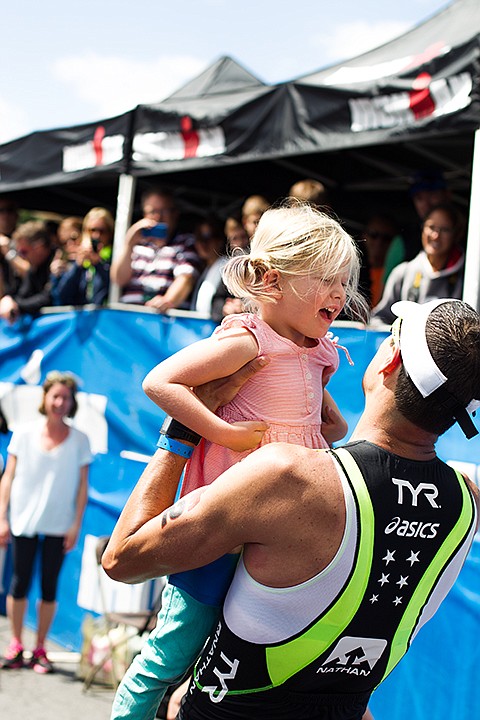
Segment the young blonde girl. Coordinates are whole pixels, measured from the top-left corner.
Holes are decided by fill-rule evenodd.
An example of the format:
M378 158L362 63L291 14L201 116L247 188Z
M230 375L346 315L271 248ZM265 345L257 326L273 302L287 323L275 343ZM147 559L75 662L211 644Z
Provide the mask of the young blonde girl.
M321 449L346 435L347 426L324 387L338 366L338 352L329 332L332 323L346 305L364 306L357 289L359 261L355 243L335 220L304 203L268 210L263 214L251 242L250 252L232 257L224 268L224 280L230 292L248 303L250 312L228 316L211 337L191 345L161 363L147 375L143 387L148 396L167 413L203 437L187 465L181 495L215 480L225 470L260 445L268 442L285 441ZM238 556L233 554L208 567L170 577L157 627L125 676L115 698L112 717L152 718L167 687L182 677L197 656L214 626ZM269 357L268 365L244 385L232 402L212 413L197 398L192 389L212 380L230 375L258 355Z

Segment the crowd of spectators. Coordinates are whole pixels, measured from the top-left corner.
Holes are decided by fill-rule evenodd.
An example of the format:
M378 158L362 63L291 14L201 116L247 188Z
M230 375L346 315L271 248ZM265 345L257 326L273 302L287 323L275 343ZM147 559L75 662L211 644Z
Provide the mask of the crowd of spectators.
M188 223L184 222L173 194L165 189L153 187L142 193L141 216L127 231L124 242L112 260L114 219L108 208L94 207L83 217L64 217L57 222L34 219L20 223L17 204L7 196L0 197L0 317L11 323L24 314L36 315L44 306L101 306L108 303L111 284L119 286L119 302L149 307L161 313L174 309L195 311L220 322L225 315L243 311L242 299L231 297L222 280L222 267L227 257L246 249L262 214L273 202L258 194L244 199L237 216L222 217L203 215ZM378 207L372 209L361 231L354 230L362 260L361 288L372 310L372 322L390 322L389 307L396 299L413 299L424 302L440 295L461 298L463 289L465 217L453 203L442 173L428 171L415 174L410 187L412 209L419 219L414 223L391 216ZM319 180L307 178L294 182L287 194L291 202L308 202L334 215L325 187Z

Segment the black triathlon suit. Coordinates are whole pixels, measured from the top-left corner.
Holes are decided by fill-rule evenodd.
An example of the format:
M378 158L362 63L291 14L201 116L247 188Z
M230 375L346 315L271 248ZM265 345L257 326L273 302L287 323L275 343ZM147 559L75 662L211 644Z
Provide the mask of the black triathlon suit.
M462 476L437 458L421 462L398 457L364 440L328 452L333 456L345 492L346 526L341 546L329 566L308 582L289 588L268 588L252 580L241 559L226 599L219 624L198 661L178 717L187 720L361 720L371 694L405 654L418 630L435 612L455 580L470 547L476 528L476 510L473 496Z

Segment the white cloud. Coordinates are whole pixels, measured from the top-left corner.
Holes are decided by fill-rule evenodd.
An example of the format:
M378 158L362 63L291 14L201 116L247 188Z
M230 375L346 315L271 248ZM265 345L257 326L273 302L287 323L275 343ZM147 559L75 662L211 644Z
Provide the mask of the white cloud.
M380 21L370 23L366 21L361 20L340 25L328 36L318 34L312 39L315 45L322 48L330 63L351 58L361 54L392 40L411 28L411 24L400 21Z
M85 55L65 57L56 61L54 67L54 75L68 86L81 101L89 103L99 116L110 116L122 113L141 103L154 103L160 101L205 69L205 62L187 55L167 56L151 61L136 61L114 56L104 56L94 53Z
M0 97L0 143L6 142L25 134L30 131L29 123L26 113L18 106Z

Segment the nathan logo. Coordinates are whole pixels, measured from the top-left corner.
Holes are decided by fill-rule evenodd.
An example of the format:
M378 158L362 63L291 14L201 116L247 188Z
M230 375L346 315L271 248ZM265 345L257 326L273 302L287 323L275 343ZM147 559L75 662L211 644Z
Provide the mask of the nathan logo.
M398 505L409 504L414 507L417 507L419 503L419 498L422 498L428 502L432 508L439 509L440 505L437 504L436 499L438 495L438 489L433 483L420 483L415 487L407 480L392 477L392 481L398 488Z
M420 73L413 81L411 91L369 98L353 99L349 101L351 116L351 131L358 132L393 127L410 126L426 118L432 118L450 114L466 107L471 103L471 95L473 84L471 74L467 72L455 76L433 80L428 73Z
M316 673L343 673L365 677L369 675L376 664L382 655L387 645L387 641L383 639L345 636L339 641L329 656L318 669Z
M435 523L416 521L411 521L402 519L398 516L393 518L389 524L385 528L385 534L388 535L393 533L400 537L412 537L426 539L432 539L436 537L440 523Z

